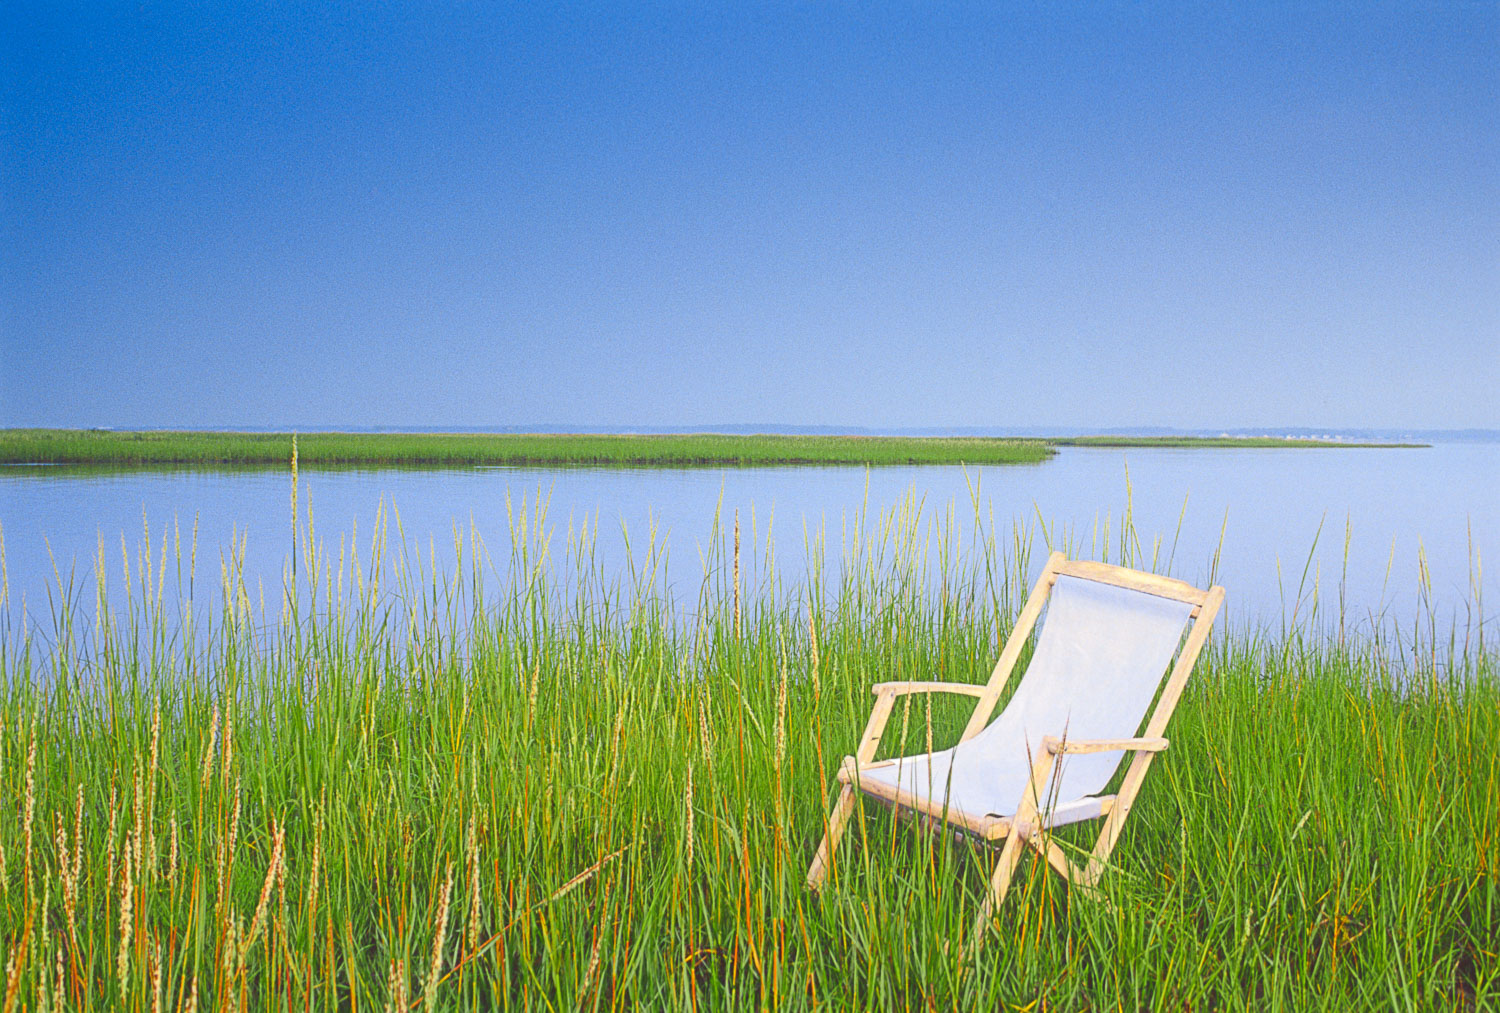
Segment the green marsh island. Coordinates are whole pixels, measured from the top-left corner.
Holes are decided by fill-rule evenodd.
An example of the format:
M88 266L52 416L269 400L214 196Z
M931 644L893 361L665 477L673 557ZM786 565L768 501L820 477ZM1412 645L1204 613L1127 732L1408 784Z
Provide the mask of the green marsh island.
M299 459L303 466L634 466L689 467L794 465L906 465L939 464L995 465L1040 463L1055 455L1057 446L1307 448L1391 447L1404 445L1266 438L1144 437L1109 436L1057 438L914 437L794 435L646 434L641 435L372 433L297 433ZM141 466L285 466L290 454L292 433L0 429L0 463Z

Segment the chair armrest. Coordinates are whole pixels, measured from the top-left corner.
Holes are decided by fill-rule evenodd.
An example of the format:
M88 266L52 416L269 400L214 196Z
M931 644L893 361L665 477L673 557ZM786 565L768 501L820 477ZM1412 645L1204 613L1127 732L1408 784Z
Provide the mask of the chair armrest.
M877 696L884 694L894 696L915 693L947 692L979 697L984 693L985 687L981 685L955 682L935 682L904 681L874 684L871 688L872 693Z
M1042 746L1048 752L1054 754L1083 754L1122 751L1159 752L1166 750L1169 745L1169 740L1162 738L1134 738L1099 740L1087 740L1071 741L1049 736L1043 739Z
M874 757L895 701L898 696L922 692L953 692L978 698L983 694L985 687L966 683L928 682L903 681L882 683L871 686L876 698L869 721L856 754L856 763L863 764L870 762Z

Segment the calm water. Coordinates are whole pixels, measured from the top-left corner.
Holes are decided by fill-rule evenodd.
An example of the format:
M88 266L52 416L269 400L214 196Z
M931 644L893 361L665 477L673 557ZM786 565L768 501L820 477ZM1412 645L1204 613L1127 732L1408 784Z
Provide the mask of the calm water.
M842 523L862 510L885 511L915 493L929 513L954 506L959 520L972 520L971 484L977 482L982 510L1008 535L1013 519L1090 544L1108 518L1113 538L1126 505L1128 467L1135 525L1147 550L1155 536L1177 544L1172 573L1202 584L1224 527L1219 579L1229 590L1230 616L1237 621L1279 623L1292 614L1303 569L1322 526L1305 592L1320 575L1323 616L1336 616L1346 517L1351 527L1345 598L1351 624L1378 615L1404 623L1419 614L1419 554L1425 554L1437 611L1465 622L1478 560L1491 563L1482 578L1486 613L1500 603L1500 444L1448 444L1420 450L1064 450L1042 465L964 470L956 467L691 470L524 469L303 471L303 497L312 499L318 539L337 555L340 534L367 541L381 500L398 508L408 548L436 546L439 571L452 566L452 527L473 524L494 555L504 560L509 544L506 498L548 499L554 551L561 554L569 523L598 522L597 559L607 571L627 567L626 537L638 558L652 528L669 549L665 580L679 601L695 600L715 508L740 509L747 542L770 535L783 578L805 567L804 532L826 529L830 560L836 560ZM121 587L121 535L135 553L148 523L156 549L175 518L183 530L184 551L195 517L199 526L197 578L210 592L219 586L219 553L236 530L246 535L248 585L264 582L268 602L275 602L289 542L289 476L270 472L79 472L31 467L0 469L0 508L13 617L23 599L32 617L46 617L54 574L73 571L91 603L94 561L102 535L112 590Z

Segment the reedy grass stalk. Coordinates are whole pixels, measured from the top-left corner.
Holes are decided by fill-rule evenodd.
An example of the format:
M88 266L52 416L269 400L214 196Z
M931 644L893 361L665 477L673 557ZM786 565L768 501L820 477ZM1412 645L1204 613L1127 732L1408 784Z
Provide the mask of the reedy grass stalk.
M1044 1002L1049 1008L1484 1007L1499 1001L1500 689L1483 630L1322 630L1315 595L1286 627L1220 630L1190 684L1103 887L1113 907L1072 899L1053 876L1027 866L978 965L960 959L986 873L979 849L870 811L847 838L835 882L818 898L801 881L826 816L828 775L864 725L872 682L904 678L983 679L1026 594L1037 528L936 518L915 498L887 515L846 520L836 582L782 580L752 518L743 607L727 537L707 548L698 612L684 616L664 600L659 545L636 546L643 565L607 580L580 535L567 562L552 562L544 502L515 505L507 586L485 589L492 562L471 532L468 572L445 578L389 544L387 510L360 564L332 559L303 529L299 585L282 617L254 616L243 581L243 543L226 550L218 612L190 625L191 606L161 597L163 553L150 589L116 609L99 593L94 616L62 614L45 652L22 630L0 630L0 793L16 817L0 820L0 844L32 871L0 897L0 936L13 1008L61 1002L71 1009L410 1009L414 986L426 1008L991 1008ZM901 721L907 751L952 741L968 716L956 702L936 701ZM1087 555L1148 565L1161 546L1144 547L1128 519L1096 528ZM1078 552L1082 538L1041 527L1040 542ZM1057 836L1077 848L1083 830Z

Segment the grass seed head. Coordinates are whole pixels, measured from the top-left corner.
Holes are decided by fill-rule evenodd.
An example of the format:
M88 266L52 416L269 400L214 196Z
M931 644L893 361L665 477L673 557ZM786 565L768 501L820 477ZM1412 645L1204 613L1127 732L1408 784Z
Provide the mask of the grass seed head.
M308 918L315 922L321 870L324 823L324 805L321 798L314 822L314 836L308 892Z
M150 965L151 1013L161 1013L162 983L162 971L160 950L158 944L152 943L147 952Z
M233 757L233 744L234 727L232 711L226 703L223 719L220 774L222 784L227 785Z
M20 959L24 954L22 947L18 946L8 954L5 966L5 987L3 1008L8 1010L12 1007L20 984L20 980L24 967L24 961Z
M115 874L115 834L118 822L118 795L115 782L112 777L111 781L108 811L109 817L107 836L107 851L106 866L107 888L112 888Z
M71 880L75 885L74 898L76 901L76 884L80 875L82 858L82 823L84 800L84 788L83 783L79 782L76 789L74 820L73 845L73 865L71 871Z
M444 881L440 891L433 927L434 939L429 968L423 994L426 1010L431 1013L436 1003L436 990L442 966L442 959L453 881L453 871L451 863L447 868Z
M143 843L145 839L144 828L143 774L141 764L137 757L134 771L132 804L133 820L132 839L135 845L137 867L134 872L134 877L139 880L142 876L145 859Z
M32 893L34 876L32 863L33 835L32 831L35 802L35 779L36 737L33 731L26 764L24 780L23 827L25 882L28 898Z
M482 903L479 860L477 844L477 830L475 817L470 814L466 836L466 855L469 877L469 911L465 937L465 949L471 953L478 947Z
M687 769L684 808L685 827L684 832L686 853L685 858L685 869L690 882L692 877L694 862L694 814L693 803L694 799L693 764L689 761Z
M808 614L808 625L810 652L810 670L814 701L816 702L821 698L820 655L819 644L812 597L809 595L807 608Z
M210 783L213 770L213 762L218 731L219 719L218 705L214 703L208 729L208 738L204 752L201 777L201 786L206 791Z
M712 752L711 748L712 740L711 729L709 717L709 689L705 684L699 692L699 730L700 747L705 763L712 764Z
M255 910L248 930L241 945L240 960L242 965L258 936L263 924L272 888L276 881L283 858L284 844L284 828L273 819L272 824L272 851Z
M121 1000L125 999L128 994L130 961L130 947L134 922L133 913L133 890L131 880L132 856L132 841L127 833L120 873L119 912L119 944L116 968Z
M408 1009L406 972L405 961L392 959L390 963L388 975L388 1002L385 1008L387 1013L404 1013Z

